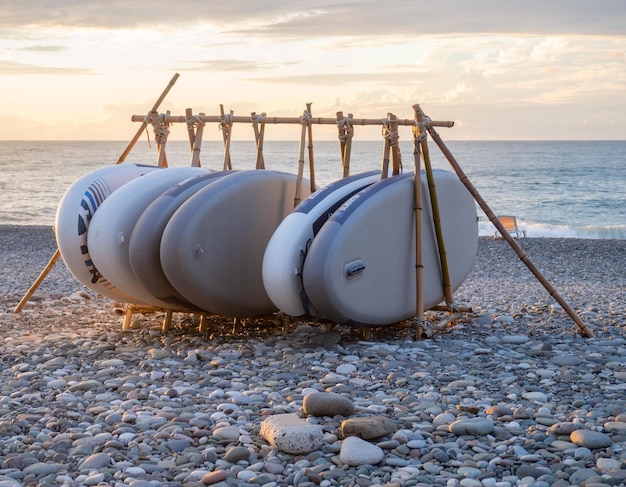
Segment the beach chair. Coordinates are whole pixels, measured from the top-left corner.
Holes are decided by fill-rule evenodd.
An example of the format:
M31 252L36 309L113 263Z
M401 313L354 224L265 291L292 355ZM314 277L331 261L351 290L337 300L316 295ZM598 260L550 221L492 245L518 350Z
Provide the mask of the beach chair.
M499 215L498 220L511 235L517 238L526 237L526 230L519 229L517 222L516 217L511 215ZM501 237L500 233L496 230L494 238L499 238Z

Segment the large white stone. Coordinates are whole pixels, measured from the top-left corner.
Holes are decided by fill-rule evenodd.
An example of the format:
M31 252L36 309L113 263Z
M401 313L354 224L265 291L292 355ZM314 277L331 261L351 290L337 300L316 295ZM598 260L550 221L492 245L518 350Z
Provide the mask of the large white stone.
M384 456L383 450L379 447L355 436L345 438L342 442L340 452L340 460L344 463L350 466L370 465L374 465L380 462Z
M280 414L268 417L262 422L260 432L261 437L281 451L291 454L302 454L309 453L321 447L323 443L324 437L323 431L320 425L309 424L295 414Z

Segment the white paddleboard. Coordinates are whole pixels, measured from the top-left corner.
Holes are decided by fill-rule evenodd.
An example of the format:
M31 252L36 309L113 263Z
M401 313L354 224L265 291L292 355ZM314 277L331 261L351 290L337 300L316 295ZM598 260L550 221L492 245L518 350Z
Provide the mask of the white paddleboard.
M168 189L147 206L137 221L131 235L129 245L129 258L133 273L144 289L158 300L183 309L193 309L197 306L184 299L168 281L162 269L160 257L160 245L163 232L170 218L181 205L191 196L204 187L214 182L225 175L232 174L232 171L218 171L197 175L187 179Z
M373 171L347 177L334 182L314 193L298 205L282 222L271 237L264 254L262 272L264 287L269 297L279 310L291 316L301 316L305 314L315 315L316 311L311 309L302 284L302 268L309 248L316 234L331 215L344 201L365 187L380 180L380 171Z
M147 304L167 308L172 306L158 300L144 289L133 273L129 257L129 242L135 224L147 206L166 190L180 181L199 174L206 174L209 170L205 168L195 167L172 167L148 174L139 179L130 182L121 188L104 201L91 221L88 243L93 262L105 278L119 289L133 297L132 303Z
M163 169L157 166L141 165L124 163L101 168L91 172L75 181L67 190L61 200L57 210L55 221L55 230L57 245L63 259L69 271L85 286L102 295L118 301L127 302L131 297L106 280L93 263L88 245L88 236L91 220L102 203L115 191L130 181L151 172Z
M310 247L303 269L304 287L309 300L322 317L336 322L360 326L370 326L391 324L414 317L416 313L414 181L412 172L383 180L368 187L344 203L323 226ZM445 171L433 171L435 180L452 287L455 291L463 282L473 267L478 245L478 234L476 208L473 198L455 174ZM444 293L426 175L422 173L422 196L423 296L425 309L433 308L444 299Z
M252 170L238 172L225 176L199 191L182 204L170 219L163 233L161 244L161 264L168 280L182 296L200 308L216 314L235 317L248 317L274 312L276 308L265 292L262 279L262 264L264 251L271 236L280 223L293 209L297 179L295 175L269 170ZM309 182L303 181L301 198L306 198L310 195Z

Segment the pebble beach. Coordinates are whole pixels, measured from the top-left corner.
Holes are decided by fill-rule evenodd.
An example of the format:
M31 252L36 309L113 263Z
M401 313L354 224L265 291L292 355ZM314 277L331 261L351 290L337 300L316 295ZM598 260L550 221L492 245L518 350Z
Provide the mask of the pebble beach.
M481 237L475 267L455 296L455 303L472 308L453 326L437 327L431 339L416 340L407 327L388 327L365 331L342 326L330 329L316 322L293 322L287 329L278 319L246 320L236 329L231 319L211 317L203 333L194 317L175 313L170 329L161 331L163 314L135 314L130 330L122 330L122 320L110 301L83 287L59 261L20 313L12 312L57 249L51 227L4 225L0 229L0 487L37 486L108 486L127 487L176 486L335 486L562 487L573 485L592 487L626 485L626 240L527 238L518 241L528 257L597 337L584 338L574 323L503 240ZM427 312L432 321L446 316Z

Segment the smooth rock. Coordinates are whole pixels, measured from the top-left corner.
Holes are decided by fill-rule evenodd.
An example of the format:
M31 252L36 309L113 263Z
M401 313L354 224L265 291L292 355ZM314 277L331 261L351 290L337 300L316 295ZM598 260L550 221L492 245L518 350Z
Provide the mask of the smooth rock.
M318 392L313 392L304 396L302 406L305 413L315 416L328 416L332 417L336 415L340 415L346 417L354 414L355 410L354 403L348 398L336 393Z
M394 433L397 429L396 425L388 418L384 416L377 416L373 417L366 417L350 418L341 422L341 433L344 438L350 436L357 436L363 439L372 439L379 438L386 435Z
M321 447L324 440L324 434L321 425L310 424L293 413L291 414L280 414L267 417L261 424L260 433L261 437L281 451L292 454L303 454L308 453Z
M350 466L371 465L375 465L384 459L384 453L382 449L356 436L350 436L342 441L339 457L342 462Z
M492 433L494 429L494 424L491 420L484 418L468 418L466 419L462 419L455 421L448 426L448 431L459 436L464 435L483 436Z
M605 448L611 445L613 441L610 436L600 432L583 429L572 432L569 439L575 444L581 446L591 449Z

